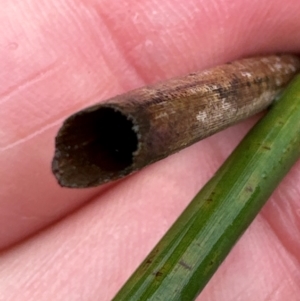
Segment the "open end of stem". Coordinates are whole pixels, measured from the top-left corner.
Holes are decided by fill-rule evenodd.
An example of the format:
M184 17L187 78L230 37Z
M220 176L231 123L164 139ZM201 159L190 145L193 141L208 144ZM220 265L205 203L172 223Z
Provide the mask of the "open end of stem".
M59 182L64 186L76 186L71 183L77 183L83 187L85 182L96 181L101 177L105 178L108 175L121 172L132 165L134 153L138 147L138 139L137 134L133 127L133 122L125 115L111 107L101 107L93 111L86 111L81 114L75 115L66 122L61 130L61 134L57 138L57 155L55 160L57 164L53 164Z
M83 122L82 127L85 133L81 142L81 150L86 152L90 164L94 164L104 170L109 172L122 170L132 164L133 160L133 152L136 151L138 143L137 135L133 129L133 122L121 113L111 108L102 108L88 115L88 119ZM89 136L88 140L84 139Z

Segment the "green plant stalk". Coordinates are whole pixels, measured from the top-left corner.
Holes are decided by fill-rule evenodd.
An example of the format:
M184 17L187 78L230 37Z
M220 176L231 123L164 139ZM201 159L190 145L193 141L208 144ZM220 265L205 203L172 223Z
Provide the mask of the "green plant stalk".
M194 300L204 287L240 237L253 220L279 183L300 156L300 75L298 75L284 92L279 101L275 103L265 117L256 124L213 177L196 196L178 219L122 288L113 300L139 300Z

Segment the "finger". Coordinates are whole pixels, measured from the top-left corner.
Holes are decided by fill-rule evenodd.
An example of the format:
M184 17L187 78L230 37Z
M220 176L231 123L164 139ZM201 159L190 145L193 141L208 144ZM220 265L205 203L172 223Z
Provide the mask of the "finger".
M184 2L172 1L161 4L147 2L117 4L106 1L88 1L74 7L74 2L51 2L23 1L16 11L14 0L3 4L2 28L8 29L3 36L3 58L4 82L1 101L0 127L8 130L1 132L1 181L3 185L1 201L1 246L6 246L60 218L72 210L101 192L102 188L82 191L70 191L59 188L54 180L49 167L53 151L53 141L55 133L62 118L81 107L143 84L224 62L244 55L272 51L292 51L297 49L297 33L294 29L297 18L298 3L290 0L290 11L285 7L285 15L277 2L271 5L268 1L251 2L243 14L245 2L237 2L233 4ZM208 142L201 145L200 155L191 160L189 154L196 149L183 152L169 161L158 165L169 171L179 170L169 185L161 176L158 183L165 185L167 191L180 180L183 186L182 195L190 196L223 158L223 154L206 163L202 154L211 148ZM191 175L197 175L199 163L206 177L186 182L180 175L180 171L190 167ZM239 139L228 139L227 154L232 144ZM131 11L125 13L129 6Z
M246 128L237 126L152 166L119 184L100 198L56 226L2 256L2 280L7 273L11 275L2 285L2 294L6 300L22 299L25 293L27 300L36 298L48 300L59 292L70 300L75 300L78 295L91 299L109 300L120 285L133 270L184 207L196 191L212 173L241 137ZM199 29L214 27L219 30L209 11L210 3L202 7L200 3L188 1L183 4L169 1L152 7L157 8L154 20L174 21L175 26L165 26L169 32L167 36L152 35L159 53L174 48L174 54L168 54L172 58L167 64L171 75L180 74L196 67L205 67L244 55L263 51L298 50L297 36L289 37L288 32L294 33L293 28L298 21L299 5L293 1L284 4L277 2L235 2L233 9L228 2L229 12L217 15L233 23L231 31L221 34L214 32L223 42L218 44L218 38L206 38L206 33L197 35ZM153 59L144 76L150 76L145 80L150 81L169 76L160 67L162 63L156 63L158 73L150 72L157 56L155 52L150 53L129 46L125 55L139 61L144 54L148 55L147 61ZM137 45L147 46L142 43L154 22L149 16L149 2L139 2L130 6L136 12L140 12L144 25L138 28L144 28L143 34L137 35L141 39ZM48 176L49 187L29 195L39 202L45 202L44 207L49 206L45 192L55 191L50 172ZM45 159L36 162L35 156L30 157L32 164L36 164L37 170L44 169L51 156L48 146L44 145ZM103 11L115 8L113 3L93 2L97 15L102 17ZM54 132L49 134L45 133L39 134L45 138L28 143L29 148L53 138ZM190 33L192 40L198 38L198 43L190 47L185 37ZM89 196L77 196L75 192L73 196L79 203L85 201ZM267 253L273 258L282 259L285 264L287 256ZM254 258L259 258L263 249L257 248ZM271 237L266 230L267 235L262 235L260 243ZM241 270L245 261L239 259L237 269ZM259 283L252 278L253 292ZM132 37L132 31L126 29L123 34ZM134 68L144 70L144 63L140 63ZM71 102L66 98L70 111L74 109ZM117 12L126 11L126 2ZM57 188L55 198L63 197ZM217 300L228 300L226 293ZM29 179L25 179L27 184L36 188ZM39 214L50 212L40 208ZM216 53L206 52L207 49L215 49ZM18 283L18 287L11 290L13 283ZM220 281L230 279L227 274ZM241 300L247 300L247 295L242 295ZM85 100L83 95L78 108ZM261 228L256 228L255 233L260 233ZM274 286L269 286L269 292L274 290ZM129 17L125 24L133 22ZM251 301L258 295L251 295ZM274 31L274 23L279 24ZM272 240L267 242L273 247ZM57 208L60 204L55 199ZM116 19L110 26L117 23ZM139 79L134 84L139 85ZM14 157L8 157L13 162ZM215 14L220 10L214 9ZM24 148L24 143L19 154ZM185 63L181 64L181 58ZM256 235L254 241L258 239Z

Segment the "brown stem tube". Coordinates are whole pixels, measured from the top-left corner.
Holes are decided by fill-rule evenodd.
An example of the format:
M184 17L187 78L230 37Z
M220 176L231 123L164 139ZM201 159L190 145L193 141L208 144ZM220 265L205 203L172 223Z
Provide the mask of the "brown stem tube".
M300 60L294 55L273 55L240 60L197 73L193 73L181 78L172 79L162 83L137 89L87 108L78 112L66 119L56 138L56 150L52 165L53 171L60 185L68 187L90 187L123 177L169 155L258 112L269 106L275 97L292 78L300 68Z

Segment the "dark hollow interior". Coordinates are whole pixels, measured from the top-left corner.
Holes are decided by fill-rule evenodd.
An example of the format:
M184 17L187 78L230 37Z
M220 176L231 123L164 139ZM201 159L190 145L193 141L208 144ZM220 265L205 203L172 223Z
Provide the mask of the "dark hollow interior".
M73 125L76 124L75 128L72 128L72 138L73 149L76 149L73 154L78 158L74 159L81 165L95 165L105 172L114 172L121 171L133 164L133 152L137 151L138 143L137 134L133 129L133 122L120 112L110 107L103 107L95 111L87 112L77 116L73 121Z

